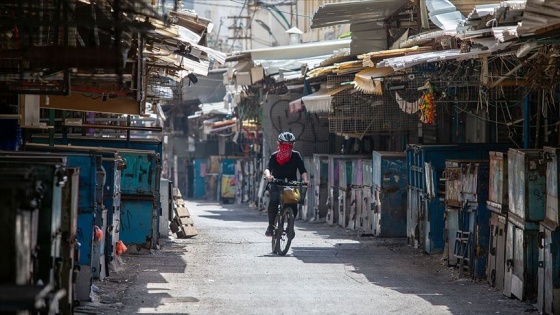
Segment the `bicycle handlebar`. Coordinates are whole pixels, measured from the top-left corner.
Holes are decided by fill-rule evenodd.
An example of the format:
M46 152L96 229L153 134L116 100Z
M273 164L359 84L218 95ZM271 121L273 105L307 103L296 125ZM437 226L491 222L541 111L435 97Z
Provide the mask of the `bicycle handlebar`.
M274 178L269 182L284 186L307 186L307 182L301 181L288 181Z

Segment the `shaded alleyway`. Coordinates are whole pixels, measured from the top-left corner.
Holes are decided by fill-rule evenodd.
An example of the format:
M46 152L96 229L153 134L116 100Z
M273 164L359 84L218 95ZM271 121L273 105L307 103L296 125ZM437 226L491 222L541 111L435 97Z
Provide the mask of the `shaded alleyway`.
M392 314L538 314L532 305L505 297L482 281L456 279L457 271L447 267L439 255L429 256L407 245L405 240L362 237L346 230L321 223L314 224L298 221L293 247L285 258L270 254L270 239L263 236L266 225L266 215L244 205L223 205L216 203L185 201L200 234L190 239L170 238L161 242L162 248L152 253L145 250L130 249L123 257L124 265L107 279L96 283L99 288L95 302L78 307L81 312L114 314Z

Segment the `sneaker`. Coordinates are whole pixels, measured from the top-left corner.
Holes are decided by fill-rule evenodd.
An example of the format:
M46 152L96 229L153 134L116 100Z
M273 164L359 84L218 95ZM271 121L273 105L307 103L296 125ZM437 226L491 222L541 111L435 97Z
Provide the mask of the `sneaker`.
M273 235L273 230L274 230L273 226L268 226L268 227L265 233L265 236L270 237L274 236Z

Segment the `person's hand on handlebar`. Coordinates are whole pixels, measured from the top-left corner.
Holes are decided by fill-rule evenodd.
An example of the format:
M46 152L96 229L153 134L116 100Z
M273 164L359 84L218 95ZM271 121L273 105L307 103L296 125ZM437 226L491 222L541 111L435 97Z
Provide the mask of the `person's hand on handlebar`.
M265 169L263 175L264 179L268 182L271 182L274 178L271 173L268 169Z
M302 178L301 179L307 187L310 187L311 185L310 180L309 182L307 173L303 173L305 174L302 174Z

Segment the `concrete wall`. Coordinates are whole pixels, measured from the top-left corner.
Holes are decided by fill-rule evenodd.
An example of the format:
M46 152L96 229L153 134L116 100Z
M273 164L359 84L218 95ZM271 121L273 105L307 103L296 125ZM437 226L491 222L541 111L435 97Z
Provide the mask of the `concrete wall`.
M285 131L291 131L296 137L295 150L299 151L304 156L311 156L315 153L328 153L329 149L329 138L327 113L313 114L303 112L299 113L289 113L289 102L293 99L300 97L293 94L288 98L273 94L269 94L263 105L263 109L264 157L268 156L277 149L277 137L280 132Z

